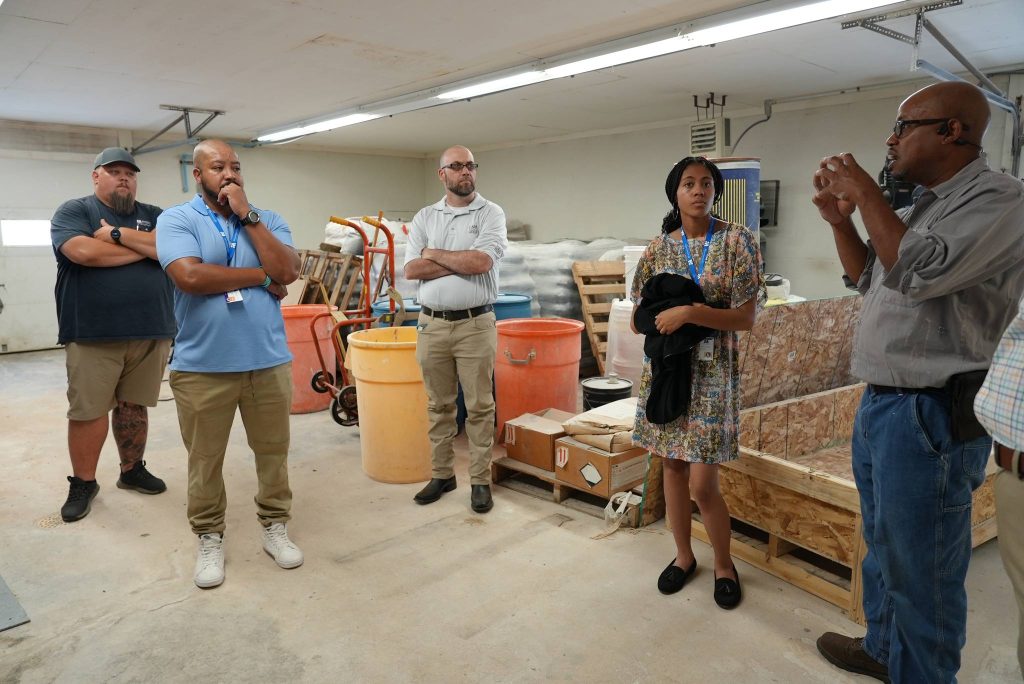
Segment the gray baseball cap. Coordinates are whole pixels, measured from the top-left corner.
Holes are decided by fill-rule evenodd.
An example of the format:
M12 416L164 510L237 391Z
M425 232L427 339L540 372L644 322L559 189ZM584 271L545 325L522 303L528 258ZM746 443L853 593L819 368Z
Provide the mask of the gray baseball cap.
M114 163L124 163L130 165L136 172L140 171L132 155L127 151L118 147L112 147L104 149L95 159L94 169L103 166Z

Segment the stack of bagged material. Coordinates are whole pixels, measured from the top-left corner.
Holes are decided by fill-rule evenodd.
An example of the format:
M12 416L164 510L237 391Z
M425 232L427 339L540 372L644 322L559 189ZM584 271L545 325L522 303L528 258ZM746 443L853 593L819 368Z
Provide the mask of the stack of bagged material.
M569 419L562 424L567 435L579 441L612 453L624 451L632 448L632 435L636 416L637 400L634 396L603 405Z

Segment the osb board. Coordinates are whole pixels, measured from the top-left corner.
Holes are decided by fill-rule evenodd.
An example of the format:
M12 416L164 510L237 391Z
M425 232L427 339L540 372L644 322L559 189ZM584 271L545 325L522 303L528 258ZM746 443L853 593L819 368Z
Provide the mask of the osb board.
M752 331L740 335L739 348L741 407L753 407L830 389L852 383L849 371L852 334L859 316L860 296L852 295L841 298L801 302L769 307L759 313Z
M795 463L806 466L814 470L828 473L835 476L853 482L853 476L851 450L849 444L826 448L791 459Z
M864 386L857 385L836 389L747 409L741 410L740 437L742 446L764 452L789 460L830 446L849 441L852 434L853 420Z
M836 507L786 488L731 469L722 468L719 473L722 483L721 489L732 516L777 536L849 567L853 565L856 542L855 534L858 514Z

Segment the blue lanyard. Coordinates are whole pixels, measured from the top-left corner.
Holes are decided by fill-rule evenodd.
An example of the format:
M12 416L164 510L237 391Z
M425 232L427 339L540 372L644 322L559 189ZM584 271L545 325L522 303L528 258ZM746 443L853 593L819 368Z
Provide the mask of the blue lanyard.
M236 223L234 227L234 232L230 240L215 213L211 209L208 213L217 230L224 242L227 255L227 265L230 266L236 249L240 228L240 224Z
M702 255L699 268L699 272L696 268L688 243L688 238L683 230L681 237L687 260L690 273L695 283L700 284L700 279L705 267L706 261L713 235L715 222L715 218L711 216L709 225L703 245Z

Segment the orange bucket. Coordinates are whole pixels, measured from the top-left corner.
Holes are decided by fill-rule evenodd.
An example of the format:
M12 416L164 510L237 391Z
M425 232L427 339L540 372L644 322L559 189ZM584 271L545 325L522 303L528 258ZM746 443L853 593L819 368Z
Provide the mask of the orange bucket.
M500 441L505 422L526 413L554 408L573 413L577 412L579 365L581 354L581 332L585 325L579 321L561 318L522 318L497 321L497 354L495 364L497 435Z
M281 307L288 346L293 356L292 373L293 396L291 414L316 412L328 408L332 399L331 393L319 393L314 390L311 383L315 373L322 370L310 329L311 320L319 314L327 313L329 309L324 303L314 305L286 305ZM334 348L330 338L334 322L333 317L326 316L316 322L316 337L328 371L336 384L336 365Z

